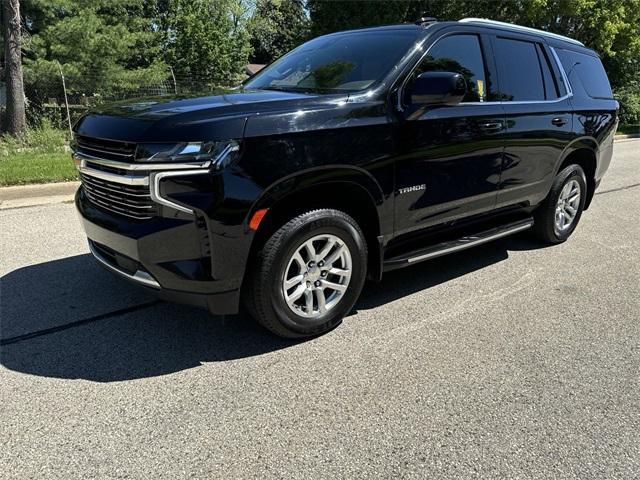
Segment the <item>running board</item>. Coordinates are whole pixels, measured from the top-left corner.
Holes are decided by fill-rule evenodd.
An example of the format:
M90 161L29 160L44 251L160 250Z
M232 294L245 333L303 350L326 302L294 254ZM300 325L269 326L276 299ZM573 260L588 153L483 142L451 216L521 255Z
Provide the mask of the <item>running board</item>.
M428 260L483 244L530 228L533 224L533 218L529 218L497 227L472 235L465 236L455 240L443 242L423 249L413 251L384 261L383 266L383 271L388 271L408 266L419 262Z

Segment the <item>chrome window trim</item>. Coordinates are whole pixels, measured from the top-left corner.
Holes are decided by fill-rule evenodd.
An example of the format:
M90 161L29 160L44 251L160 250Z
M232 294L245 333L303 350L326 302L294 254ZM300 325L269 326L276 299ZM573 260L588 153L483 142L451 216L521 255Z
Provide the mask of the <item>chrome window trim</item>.
M555 103L567 100L573 96L573 91L563 66L556 52L555 48L547 45L551 52L562 78L567 93L561 97L550 100L493 101L483 102L461 102L455 106L476 105L500 105L504 104L508 105L529 104L548 104ZM403 112L404 110L401 101L404 89L414 71L419 65L432 47L443 38L453 35L475 35L480 35L480 33L468 32L454 32L446 33L437 38L425 51L409 72L401 84L397 92L397 103L396 107L398 111ZM554 74L553 70L551 73Z
M470 17L459 20L460 23L466 23L479 24L483 26L490 25L506 28L510 28L510 29L539 35L557 39L583 46L585 45L581 42L572 38L551 32L546 31L524 26L509 23L488 19Z
M405 77L397 91L397 104L396 106L398 111L403 112L404 110L401 101L403 92L406 85L411 77L413 73L420 64L425 57L433 46L442 39L448 36L459 34L464 34L466 33L461 32L459 33L454 31L452 32L447 32L441 35L434 40L431 44L422 54L416 63L411 68L408 73ZM467 34L475 34L472 32L468 32ZM478 35L477 33L474 35Z
M568 76L564 68L554 47L548 46L551 52L560 73L567 92L566 96L568 97L573 96L573 90L568 78Z
M94 257L98 261L109 270L137 283L156 289L161 289L160 284L147 272L137 270L133 275L120 269L113 265L97 251L90 240L89 245L90 251Z

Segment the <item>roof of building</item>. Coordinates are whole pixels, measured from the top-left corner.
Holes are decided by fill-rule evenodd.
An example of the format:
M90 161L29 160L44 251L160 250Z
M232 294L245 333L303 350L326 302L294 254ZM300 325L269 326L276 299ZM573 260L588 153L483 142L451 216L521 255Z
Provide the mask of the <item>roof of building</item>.
M258 64L250 63L245 66L245 72L250 75L252 75L256 73L262 69L267 65L263 64Z

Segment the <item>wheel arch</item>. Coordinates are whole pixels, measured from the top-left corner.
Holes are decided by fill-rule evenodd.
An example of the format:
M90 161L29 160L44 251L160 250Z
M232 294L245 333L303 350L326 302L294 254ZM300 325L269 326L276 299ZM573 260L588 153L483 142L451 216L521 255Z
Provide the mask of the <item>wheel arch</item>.
M587 210L594 196L596 185L596 176L599 146L597 141L592 137L582 137L575 140L565 148L557 163L554 177L563 169L567 166L573 164L580 165L585 172L587 184L587 195L584 210Z
M291 218L305 211L321 208L334 208L345 212L356 220L365 234L368 250L368 277L375 280L380 279L382 272L382 249L379 239L386 227L384 209L385 197L379 184L370 173L358 167L344 166L315 168L286 177L267 188L254 203L246 219L247 229L253 215L260 210L267 210L256 231L250 249L250 261L273 232Z

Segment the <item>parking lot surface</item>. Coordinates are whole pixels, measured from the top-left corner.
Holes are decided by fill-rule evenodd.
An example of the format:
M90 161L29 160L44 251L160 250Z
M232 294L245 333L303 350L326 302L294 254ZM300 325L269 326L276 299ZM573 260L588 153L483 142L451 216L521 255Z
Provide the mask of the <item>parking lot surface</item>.
M303 343L277 339L242 316L219 318L195 309L161 302L99 268L92 259L72 203L0 211L0 337L0 470L2 478L299 478L357 477L454 478L483 477L638 478L640 469L640 140L617 141L612 166L573 237L561 246L544 247L522 234L386 275L382 284L367 284L355 311L332 333Z

